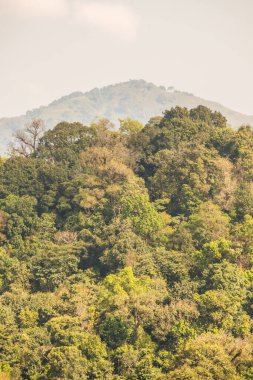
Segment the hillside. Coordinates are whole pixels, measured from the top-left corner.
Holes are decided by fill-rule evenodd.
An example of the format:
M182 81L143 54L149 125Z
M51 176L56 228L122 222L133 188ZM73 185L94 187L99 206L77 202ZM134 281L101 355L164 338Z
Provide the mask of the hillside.
M29 111L24 115L16 117L0 119L0 126L2 138L0 145L0 152L4 152L8 144L12 137L13 132L28 123L34 118L42 118L45 122L47 128L51 128L59 122L64 120L69 122L78 121L88 124L98 117L105 117L117 124L118 119L128 117L137 119L145 124L152 115L162 115L163 111L177 105L184 107L192 108L201 104L213 110L221 112L227 119L230 125L235 128L243 124L249 124L253 125L253 116L247 116L229 109L218 103L205 100L188 93L175 90L172 88L167 89L162 86L157 86L142 80L130 80L130 81L104 87L100 89L96 88L86 93L76 92L61 98L48 105Z
M201 106L190 110L178 107L165 112L161 119L155 118L143 128L134 121L129 121L123 130L112 131L105 123L93 123L90 127L77 123L61 123L42 135L31 154L15 156L0 161L0 380L253 380L253 131L247 125L235 130L227 126L225 118L220 114Z

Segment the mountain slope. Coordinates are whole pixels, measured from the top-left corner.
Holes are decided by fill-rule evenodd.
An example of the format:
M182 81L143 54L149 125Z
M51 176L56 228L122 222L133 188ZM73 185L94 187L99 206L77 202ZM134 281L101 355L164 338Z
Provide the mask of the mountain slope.
M97 88L85 93L79 92L72 93L57 100L48 105L29 111L24 115L18 117L6 118L0 119L0 128L2 138L0 144L0 154L5 151L14 131L21 128L35 118L42 118L45 122L47 128L51 128L60 121L79 121L87 125L96 118L105 117L117 124L119 118L131 117L145 123L154 115L161 115L163 111L177 105L192 108L201 104L210 108L210 109L220 111L227 119L231 126L236 127L242 124L249 124L253 125L253 116L248 116L229 109L218 103L205 100L185 92L177 91L172 88L167 89L162 86L157 86L151 83L148 83L143 80L130 80L130 81L109 86L99 89Z

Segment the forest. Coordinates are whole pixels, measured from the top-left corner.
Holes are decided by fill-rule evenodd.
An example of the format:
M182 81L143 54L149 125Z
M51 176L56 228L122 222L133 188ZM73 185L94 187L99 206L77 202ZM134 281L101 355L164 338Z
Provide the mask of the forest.
M103 119L86 126L79 123L61 122L51 130L44 130L42 120L36 120L17 132L8 158L2 157L0 163L0 380L124 380L253 380L253 132L250 126L244 125L237 130L232 129L222 115L203 106L192 109L177 107L165 111L162 117L153 117L145 126L133 119L120 119L120 128L116 129L108 120Z

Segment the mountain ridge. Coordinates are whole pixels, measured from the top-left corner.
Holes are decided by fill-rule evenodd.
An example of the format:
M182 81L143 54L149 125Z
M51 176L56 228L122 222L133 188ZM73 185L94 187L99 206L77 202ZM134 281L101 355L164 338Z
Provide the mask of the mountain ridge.
M61 97L44 106L27 111L24 115L0 118L0 127L3 139L0 144L0 152L6 151L8 144L11 140L13 132L21 128L35 118L40 118L44 120L47 129L51 128L61 121L66 121L70 122L77 121L81 122L85 124L89 124L97 118L102 117L110 119L114 124L118 125L118 119L128 117L135 119L145 123L154 115L161 115L165 110L177 105L182 107L193 108L201 104L208 107L212 110L221 112L227 119L229 124L235 128L243 124L248 124L253 125L253 115L246 115L226 107L219 103L201 98L190 93L177 90L172 87L159 86L141 79L139 80L131 80L102 87L103 88L95 88L86 92L76 91Z

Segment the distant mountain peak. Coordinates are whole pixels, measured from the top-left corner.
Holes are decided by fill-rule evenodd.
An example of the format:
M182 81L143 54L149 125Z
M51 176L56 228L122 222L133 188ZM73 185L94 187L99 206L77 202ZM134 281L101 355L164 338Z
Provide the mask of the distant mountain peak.
M238 127L242 124L249 124L253 125L253 116L248 116L232 110L218 103L196 97L192 93L184 92L177 90L172 86L166 87L162 85L158 86L151 82L148 82L143 79L130 79L129 81L113 84L100 88L95 88L85 93L78 91L64 96L52 102L47 106L43 106L29 111L24 115L17 117L0 119L0 125L2 137L2 141L0 144L0 151L4 152L12 137L13 131L21 128L28 123L34 118L40 118L44 120L47 128L51 128L61 121L66 121L70 122L77 121L88 124L98 117L105 117L117 124L119 118L124 118L129 117L145 123L153 116L161 115L165 110L177 105L182 107L193 108L201 104L213 110L221 112L227 119L229 124L234 127Z

